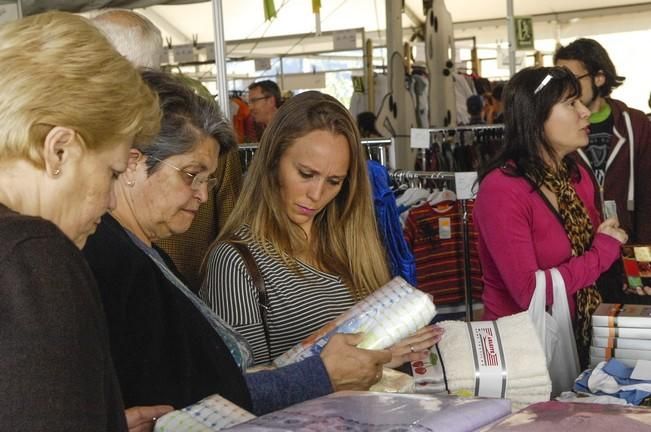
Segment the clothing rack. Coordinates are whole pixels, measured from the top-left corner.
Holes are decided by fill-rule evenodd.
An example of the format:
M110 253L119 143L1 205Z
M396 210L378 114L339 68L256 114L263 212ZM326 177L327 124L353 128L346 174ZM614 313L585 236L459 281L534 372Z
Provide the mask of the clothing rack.
M471 131L494 130L500 130L504 129L504 124L493 124L491 125L466 125L454 127L436 128L430 128L427 130L431 133L441 133L445 132L466 131Z
M484 163L492 157L494 147L497 142L501 145L503 136L504 124L494 124L492 125L465 125L454 127L432 128L428 128L429 138L430 143L429 148L421 148L421 155L423 162L422 168L427 170L427 154L428 150L433 150L433 146L454 137L454 142L458 144L465 145L470 141L473 145L477 144L483 150L479 150L479 166L482 166L482 158ZM461 169L461 171L477 170L479 167L474 166L471 168ZM487 155L487 157L480 157Z
M464 302L466 317L466 321L472 321L473 313L472 284L470 270L470 250L469 215L466 199L458 199L461 205L462 215L462 233L463 255L463 271L464 293ZM390 178L398 182L406 180L420 179L425 180L437 180L454 181L456 177L455 172L435 171L414 171L397 169L388 171Z
M384 166L387 166L387 163L390 157L389 153L389 149L393 142L393 138L366 138L361 140L361 144L366 148L367 155L369 159L377 161ZM248 167L256 150L258 149L259 143L244 143L238 145L238 148L244 168Z
M387 167L387 162L390 158L389 151L389 147L391 147L393 143L393 138L365 138L361 140L361 144L366 148L368 159L372 160L376 160L382 165Z

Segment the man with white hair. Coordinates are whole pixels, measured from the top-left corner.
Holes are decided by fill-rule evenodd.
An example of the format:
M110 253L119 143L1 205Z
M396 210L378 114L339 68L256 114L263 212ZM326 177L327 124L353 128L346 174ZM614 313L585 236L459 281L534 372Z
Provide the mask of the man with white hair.
M119 9L111 9L92 18L94 25L100 29L115 48L136 66L153 69L160 70L160 59L163 45L161 32L153 23L143 16L132 11Z
M218 185L209 195L208 201L201 206L190 229L182 234L173 236L156 243L171 257L193 291L198 292L201 283L200 270L202 260L212 242L216 237L232 210L241 188L242 172L237 148L219 158L218 167L214 175L219 180ZM155 69L160 69L160 57L162 50L162 39L160 30L144 16L130 10L114 9L102 13L92 18L93 23L100 29L115 48L136 66ZM201 96L209 92L203 87L199 90L202 83L183 77Z

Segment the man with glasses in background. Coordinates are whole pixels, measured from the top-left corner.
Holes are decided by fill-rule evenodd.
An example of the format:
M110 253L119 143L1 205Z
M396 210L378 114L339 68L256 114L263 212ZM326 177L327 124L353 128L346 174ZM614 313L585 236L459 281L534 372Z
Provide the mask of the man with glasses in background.
M618 75L614 65L605 49L595 40L582 38L558 49L554 55L554 65L567 67L577 78L581 86L581 102L591 110L589 143L586 148L577 150L577 160L585 165L593 175L593 179L605 217L618 216L620 225L628 234L630 243L651 243L651 124L643 112L626 106L623 102L610 98L611 91L622 84L625 78ZM651 297L625 296L622 287L622 269L619 261L597 283L605 303L651 303ZM627 288L626 292L642 295L651 295L651 287L644 286L635 288Z
M250 109L255 121L264 128L271 120L276 113L282 102L280 89L276 83L270 80L264 80L250 84L248 88L249 92L248 101Z

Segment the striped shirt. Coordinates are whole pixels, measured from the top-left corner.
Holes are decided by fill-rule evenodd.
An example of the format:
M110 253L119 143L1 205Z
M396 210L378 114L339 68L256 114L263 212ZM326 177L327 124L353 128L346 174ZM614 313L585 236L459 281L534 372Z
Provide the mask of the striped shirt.
M208 255L206 276L199 294L211 308L248 340L253 350L256 364L267 363L285 352L355 304L352 296L340 277L326 273L299 261L300 274L289 268L277 254L267 255L259 244L252 242L248 245L264 281L268 296L269 309L267 316L271 353L268 349L259 310L257 289L240 254L230 243L219 243ZM246 227L237 231L241 238L246 238Z
M415 257L416 266L417 288L433 296L434 303L438 306L463 302L465 298L462 213L460 203L456 201L443 201L432 207L428 202L409 211L404 231L405 238ZM478 236L472 218L473 202L468 200L470 273L473 299L481 300L482 292L481 269L478 250ZM447 219L448 228L446 233L444 219Z

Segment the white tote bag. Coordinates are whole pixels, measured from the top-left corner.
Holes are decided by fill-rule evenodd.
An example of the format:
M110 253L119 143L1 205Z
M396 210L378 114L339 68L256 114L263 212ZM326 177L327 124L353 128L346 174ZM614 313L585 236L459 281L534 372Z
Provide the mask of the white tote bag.
M541 270L536 271L536 287L528 311L546 355L547 364L552 382L552 396L558 396L561 392L571 390L575 380L580 373L578 356L564 281L558 269L552 268L550 272L552 280L554 302L551 307L551 314L546 311L546 279L545 272Z

